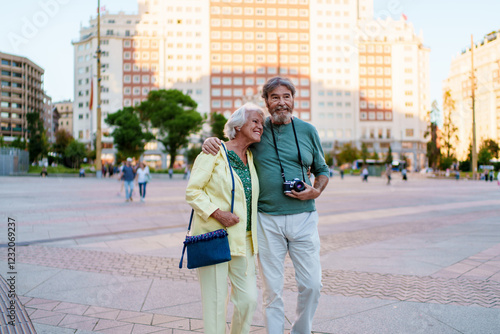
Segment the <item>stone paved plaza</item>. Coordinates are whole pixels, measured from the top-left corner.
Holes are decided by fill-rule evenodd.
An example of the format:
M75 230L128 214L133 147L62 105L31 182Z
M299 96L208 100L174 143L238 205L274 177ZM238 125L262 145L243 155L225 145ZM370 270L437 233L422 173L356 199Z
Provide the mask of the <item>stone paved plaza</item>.
M347 176L342 180L336 175L317 202L324 286L313 326L314 333L500 333L500 188L495 182L429 179L410 174L408 182L403 182L398 174L394 174L392 185L386 186L385 179L373 177L363 184L359 177ZM137 189L133 203L126 203L117 179L54 177L0 177L0 275L8 277L7 243L9 218L16 221L16 292L37 333L203 333L199 287L196 272L178 266L190 210L183 197L187 181L176 174L173 180L155 175L147 190L146 203L139 203ZM296 293L293 266L288 258L284 294L288 329L294 318ZM253 333L265 333L260 305L254 317ZM2 321L0 333L16 332Z

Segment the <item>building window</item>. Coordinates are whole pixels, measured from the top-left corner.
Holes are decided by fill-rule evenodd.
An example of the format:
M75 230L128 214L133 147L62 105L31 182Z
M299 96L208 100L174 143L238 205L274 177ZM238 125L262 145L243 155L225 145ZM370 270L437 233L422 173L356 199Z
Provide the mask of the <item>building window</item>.
M414 135L414 130L412 129L406 129L405 131L406 137L413 137Z

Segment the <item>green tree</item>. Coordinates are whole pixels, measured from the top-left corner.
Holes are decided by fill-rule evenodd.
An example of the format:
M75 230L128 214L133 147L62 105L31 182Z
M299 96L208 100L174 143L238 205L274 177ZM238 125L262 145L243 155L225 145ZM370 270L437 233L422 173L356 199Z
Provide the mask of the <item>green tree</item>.
M442 155L440 157L439 163L439 167L441 170L445 170L451 167L455 159L453 156L449 157Z
M455 111L455 101L452 99L450 90L447 90L444 94L443 100L444 120L442 130L442 147L444 151L446 158L453 158L454 156L455 145L459 140L457 132L458 132L458 127L453 124L452 115ZM444 160L449 162L449 159Z
M55 141L53 145L52 146L53 151L59 155L64 156L65 151L67 147L74 139L72 135L67 131L63 129L59 129L55 134Z
M374 149L372 154L371 157L373 159L376 161L379 160L379 156L376 150Z
M490 160L497 157L500 148L499 146L494 140L490 139L486 139L482 141L478 154L478 165L491 165Z
M0 148L6 146L3 135L0 134Z
M68 144L66 148L64 153L65 157L71 161L71 167L74 168L79 168L81 162L85 156L86 156L87 152L85 144L81 143L74 139Z
M216 137L222 140L226 140L227 139L224 134L224 127L227 121L227 119L221 114L214 112L213 112L210 117L210 123L212 131L212 136Z
M178 150L187 145L189 136L194 133L200 130L203 120L201 115L196 110L197 104L189 95L185 95L181 91L174 89L169 90L160 90L150 92L147 100L143 101L137 108L140 113L142 120L150 122L151 126L158 129L160 138L159 139L163 144L170 157L170 168L174 168L173 167Z
M325 158L325 162L328 166L332 166L334 162L334 157L332 152L327 152L325 153L324 154Z
M499 144L493 140L491 139L484 139L482 143L480 147L480 148L483 147L488 150L491 154L493 158L497 158L499 154L500 148Z
M385 163L388 164L392 164L393 158L392 153L392 149L390 145L389 144L389 148L386 156Z
M337 161L339 165L341 165L345 163L352 163L358 158L360 154L358 149L353 145L350 143L345 143L342 147L340 152L337 155Z
M10 144L11 147L18 148L22 150L24 150L27 148L27 144L23 137L19 136Z
M118 151L117 157L132 157L139 158L144 151L144 147L147 142L153 140L155 136L145 129L139 118L139 114L131 107L126 107L116 112L108 115L105 121L108 124L115 127L111 135L114 139L114 143Z
M428 165L434 169L436 169L441 154L440 150L438 146L437 131L438 128L437 123L439 116L439 111L437 101L434 100L432 104L432 109L428 112L429 123L426 131L424 137L430 136L430 140L427 144L427 151L426 155L428 160Z
M366 161L369 157L369 152L366 143L363 142L361 146L361 154L360 156L363 161L363 164L366 164Z
M44 155L48 152L48 143L43 125L43 121L40 117L40 112L30 112L26 114L28 127L27 128L29 135L29 141L28 146L29 156L32 161L37 161Z

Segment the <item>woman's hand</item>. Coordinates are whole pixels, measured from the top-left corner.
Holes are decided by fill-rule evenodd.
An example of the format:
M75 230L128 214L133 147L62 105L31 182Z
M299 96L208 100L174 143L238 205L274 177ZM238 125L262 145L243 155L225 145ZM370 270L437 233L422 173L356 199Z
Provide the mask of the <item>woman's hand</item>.
M220 223L226 227L230 227L235 225L240 222L239 221L239 217L234 214L230 212L224 211L219 210L221 209L217 209L216 211L211 214L211 217L215 219L220 222Z

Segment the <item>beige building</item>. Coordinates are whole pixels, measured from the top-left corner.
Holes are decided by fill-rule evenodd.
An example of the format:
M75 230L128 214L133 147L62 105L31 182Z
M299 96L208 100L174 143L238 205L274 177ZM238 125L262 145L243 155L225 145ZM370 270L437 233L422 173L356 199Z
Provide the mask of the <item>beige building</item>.
M491 139L499 143L500 139L500 31L496 31L487 35L474 46L474 68L476 79L475 104L477 151L482 140ZM459 160L466 159L469 145L472 141L472 92L471 75L472 63L471 51L470 46L452 59L449 76L443 82L443 94L449 90L452 98L455 102L455 110L452 116L453 122L458 128L458 135L460 139L456 144L456 153ZM464 38L464 44L467 45L467 38Z
M66 101L56 102L53 105L56 109L59 115L58 129L60 130L62 129L73 135L73 103L70 99Z
M43 88L43 79L44 71L41 67L24 57L3 53L0 52L0 122L1 126L0 133L6 141L11 141L18 137L28 138L26 114L30 112L38 112L42 118L47 107L46 103L51 99L45 95Z
M324 149L328 151L347 142L354 142L359 148L364 141L380 153L390 145L394 152L408 153L411 164L420 167L424 164L421 150L423 146L422 111L428 109L428 50L422 46L422 36L416 36L411 25L403 20L377 23L381 28L378 36L362 40L364 27L369 23L373 25L373 0L220 0L154 1L138 0L138 15L103 13L101 18L102 82L102 117L121 108L139 104L151 90L176 88L191 96L198 104L198 111L202 113L218 112L227 116L248 100L264 105L260 95L263 84L270 78L279 75L291 78L297 88L294 115L317 126ZM81 29L80 38L74 42L75 58L74 137L90 144L96 128L96 68L94 56L97 47L96 20L92 19L89 26ZM149 143L145 157L156 164L166 161L157 143ZM383 75L378 74L378 64L366 64L380 47L383 51ZM374 88L383 92L390 90L390 97L370 97ZM112 130L103 122L103 132L108 134ZM92 94L94 98L92 109L88 101ZM361 110L359 105L365 102L367 106ZM367 95L360 100L360 91ZM376 109L380 101L384 108ZM109 137L102 140L110 145ZM375 87L382 79L382 87ZM373 69L374 75L366 77Z
M59 125L58 130L64 130L73 135L73 101L69 100L64 101L56 102L55 101L54 105L59 115Z
M379 33L373 36L361 36L359 43L359 115L357 121L358 137L369 149L379 152L387 152L390 145L395 160L404 155L412 170L425 167L426 157L426 140L424 136L427 129L427 114L430 108L429 54L431 50L423 45L423 37L415 34L412 24L402 18L398 20L387 19L383 21L375 21L366 24L376 23L380 28Z

